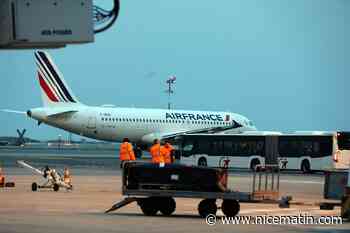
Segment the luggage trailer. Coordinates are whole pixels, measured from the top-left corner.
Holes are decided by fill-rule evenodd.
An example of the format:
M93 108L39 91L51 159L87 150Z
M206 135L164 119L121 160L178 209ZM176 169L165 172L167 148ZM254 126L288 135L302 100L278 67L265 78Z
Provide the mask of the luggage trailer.
M140 184L137 189L127 189L127 173L128 169L123 169L122 182L122 194L125 198L119 202L116 203L104 213L108 213L117 210L131 203L136 202L145 216L155 216L160 210L160 213L166 216L170 216L175 210L176 206L175 198L184 198L203 199L199 202L197 210L200 216L204 218L211 214L216 215L218 208L216 203L218 199L222 200L220 208L225 215L229 217L234 217L240 212L240 203L254 203L277 204L282 208L288 208L291 197L283 197L279 200L279 167L274 165L269 166L267 165L264 167L260 167L253 172L252 192L229 191L221 192L182 191L168 189L164 185L161 189L156 184L152 186L158 188L150 188L153 184Z

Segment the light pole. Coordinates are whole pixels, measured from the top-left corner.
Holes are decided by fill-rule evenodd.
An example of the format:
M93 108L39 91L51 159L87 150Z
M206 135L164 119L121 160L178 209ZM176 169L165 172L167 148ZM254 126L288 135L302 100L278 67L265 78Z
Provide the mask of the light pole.
M166 81L166 85L167 83L168 87L166 91L168 94L168 108L170 111L171 107L171 94L173 94L174 93L173 86L175 84L176 78L175 76L170 76Z

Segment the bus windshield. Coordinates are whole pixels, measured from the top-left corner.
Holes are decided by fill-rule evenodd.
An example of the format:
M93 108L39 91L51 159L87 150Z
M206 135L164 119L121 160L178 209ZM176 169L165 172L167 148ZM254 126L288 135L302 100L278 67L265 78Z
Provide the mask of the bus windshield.
M338 149L341 150L350 150L350 132L339 132L337 133Z

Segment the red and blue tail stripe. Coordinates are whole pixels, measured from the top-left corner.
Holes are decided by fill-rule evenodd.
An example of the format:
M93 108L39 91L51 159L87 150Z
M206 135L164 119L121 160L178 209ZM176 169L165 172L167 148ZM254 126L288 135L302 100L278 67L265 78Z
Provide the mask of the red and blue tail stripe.
M43 90L50 101L54 102L58 102L77 103L77 101L74 96L71 94L59 72L47 53L38 50L35 54L35 58L38 69L38 77L40 85Z

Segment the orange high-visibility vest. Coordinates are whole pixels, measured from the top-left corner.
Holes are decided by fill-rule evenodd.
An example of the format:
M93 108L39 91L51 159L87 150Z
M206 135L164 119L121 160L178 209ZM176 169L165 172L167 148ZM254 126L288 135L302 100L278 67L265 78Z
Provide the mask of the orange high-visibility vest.
M120 145L120 160L123 161L136 160L133 149L131 144L127 142L125 142Z
M68 184L72 183L72 181L69 170L65 170L64 175L64 181L67 185Z
M163 150L162 152L161 147L159 143L154 145L150 148L150 153L152 157L152 163L164 163L164 159Z
M164 161L167 165L168 164L172 163L172 159L171 155L172 157L171 153L173 149L173 147L168 143L165 144L165 145L161 147L161 150L164 156Z
M5 184L5 176L1 174L0 175L0 186L4 186Z

